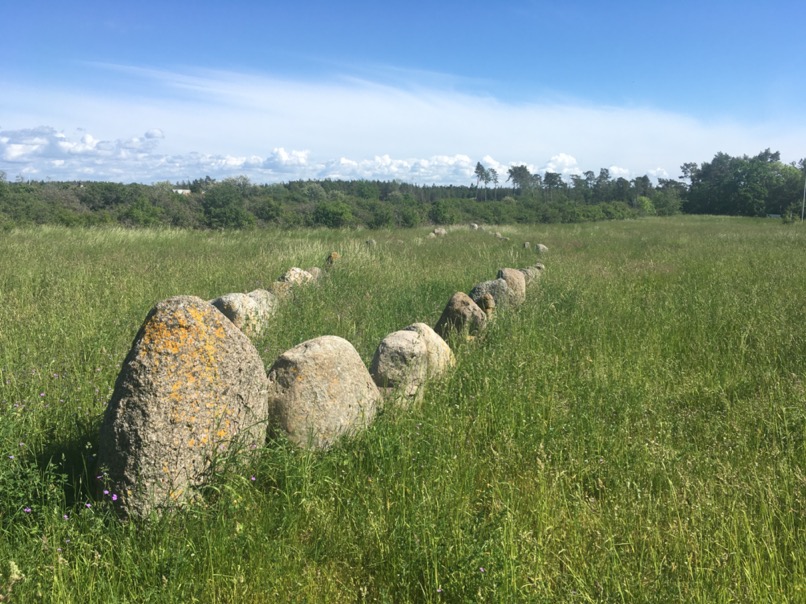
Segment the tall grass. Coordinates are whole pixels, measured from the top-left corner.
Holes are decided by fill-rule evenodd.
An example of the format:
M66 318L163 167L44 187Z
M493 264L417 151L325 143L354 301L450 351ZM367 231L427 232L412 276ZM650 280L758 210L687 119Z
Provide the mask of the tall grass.
M296 602L511 602L800 602L805 600L806 420L806 230L766 220L683 218L602 224L508 227L509 243L483 233L456 229L443 239L426 240L424 231L368 232L297 231L232 234L158 231L40 229L10 232L0 245L0 396L0 594L13 601ZM146 312L157 300L174 294L215 295L264 287L289 267L318 265L332 249L344 257L319 287L299 291L256 344L267 366L284 350L308 338L331 333L348 338L367 362L383 336L414 321L435 322L451 294L493 277L498 267L531 265L536 258L521 241L547 243L546 274L519 311L501 314L482 339L457 345L458 366L445 380L431 384L421 405L405 412L387 408L368 431L322 454L299 451L277 438L250 465L218 475L201 503L150 524L120 523L96 489L93 462L99 421L121 363ZM23 577L11 582L12 561Z

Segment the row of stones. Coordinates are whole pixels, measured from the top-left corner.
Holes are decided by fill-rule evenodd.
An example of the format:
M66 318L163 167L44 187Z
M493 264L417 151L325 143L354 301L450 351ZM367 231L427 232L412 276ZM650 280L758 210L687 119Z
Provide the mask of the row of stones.
M340 336L324 336L304 342L281 354L267 372L257 351L248 336L259 336L288 287L316 281L322 275L315 270L292 269L269 290L223 296L209 302L193 296L178 296L159 302L148 314L122 366L101 427L98 458L109 486L119 493L120 512L125 516L144 517L191 500L208 478L215 458L226 451L257 449L265 443L268 427L282 431L297 446L324 449L342 436L369 426L382 402L382 389L395 404L407 405L421 396L426 381L441 377L456 361L446 341L452 332L471 338L482 332L495 309L524 303L527 285L543 272L541 263L525 269L501 269L497 279L476 285L468 295L458 291L450 300L434 329L420 322L388 335L379 345L368 371L354 347ZM332 253L327 264L332 264L338 256Z

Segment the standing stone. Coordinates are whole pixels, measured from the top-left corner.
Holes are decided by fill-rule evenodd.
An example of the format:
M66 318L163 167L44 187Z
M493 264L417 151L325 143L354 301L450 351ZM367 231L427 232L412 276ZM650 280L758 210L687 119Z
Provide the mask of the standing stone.
M488 320L489 321L493 319L496 304L494 299L492 295L488 293L481 295L477 303L477 304L485 314Z
M380 343L374 355L369 371L376 385L381 388L396 388L407 397L417 397L428 376L428 352L425 340L417 331L400 330L387 335Z
M523 243L524 250L525 249L530 249L531 247L531 243L527 241Z
M194 488L203 484L215 455L227 450L256 448L265 442L267 418L267 381L261 357L247 337L209 303L193 296L179 296L159 302L150 312L135 339L119 375L101 427L98 463L107 471L110 485L120 496L121 512L127 516L143 517L192 499Z
M456 362L453 352L443 338L439 336L434 329L424 323L416 323L404 328L405 331L416 332L422 338L426 345L427 359L427 375L428 379L436 379L442 377Z
M505 307L514 303L513 297L508 286L506 281L499 277L498 279L484 282L475 285L470 292L469 296L477 304L483 295L490 294L494 299L497 307Z
M209 302L225 315L230 321L250 338L259 337L265 330L271 317L276 313L278 301L276 296L267 290L258 289L247 294L237 293L226 294Z
M324 275L324 271L319 267L312 267L305 270L313 277L313 281L316 282L320 281Z
M433 330L444 339L448 339L452 333L467 334L473 336L477 335L484 330L487 322L486 315L468 295L462 292L457 292L451 297Z
M524 274L520 270L509 268L499 269L497 277L506 281L510 294L510 301L513 305L518 306L524 303L526 298L526 282Z
M301 447L317 449L327 449L341 436L367 427L374 418L380 398L380 393L355 349L348 341L336 336L323 336L302 343L282 354L269 370L269 408L273 419L287 435L290 441Z
M536 266L531 266L520 270L524 275L527 287L537 280L542 276L543 269Z
M293 286L305 285L314 281L314 276L310 273L298 267L292 267L277 279L281 282L289 283Z

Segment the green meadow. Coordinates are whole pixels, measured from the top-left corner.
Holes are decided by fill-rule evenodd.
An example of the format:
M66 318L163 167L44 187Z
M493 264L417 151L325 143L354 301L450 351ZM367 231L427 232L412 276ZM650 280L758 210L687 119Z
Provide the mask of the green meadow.
M604 223L497 227L510 241L455 226L445 238L428 239L426 230L263 230L236 232L157 230L34 228L4 232L0 239L0 602L558 602L805 602L806 585L806 227L764 219L679 216ZM185 293L205 298L267 286L291 266L320 266L331 250L343 255L324 281L284 302L270 330L255 344L267 367L285 350L314 336L338 335L350 340L368 365L382 337L416 321L434 324L451 295L496 276L497 269L544 262L547 270L519 309L500 313L485 335L471 342L453 341L458 364L445 379L429 384L422 402L406 412L387 407L368 430L324 452L302 452L275 436L252 458L222 460L199 502L149 523L118 521L94 463L100 421L123 360L147 311L160 299ZM524 242L545 243L550 252L539 258Z

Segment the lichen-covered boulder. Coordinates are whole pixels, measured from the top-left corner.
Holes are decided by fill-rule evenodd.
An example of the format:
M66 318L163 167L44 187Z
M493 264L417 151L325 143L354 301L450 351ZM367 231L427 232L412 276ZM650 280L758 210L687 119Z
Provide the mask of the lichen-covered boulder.
M524 274L520 270L509 268L503 268L498 271L497 277L504 280L507 284L510 296L509 299L513 305L518 306L524 303L526 298L526 282Z
M493 298L497 307L502 308L512 305L515 301L507 283L502 277L497 279L483 282L475 285L471 290L469 294L470 298L477 304L485 294L490 294Z
M259 289L247 294L239 293L230 293L215 299L209 302L226 316L230 321L250 338L258 337L264 332L271 317L276 313L278 301L276 296L267 290Z
M486 327L487 321L486 315L468 295L462 292L457 292L452 296L435 326L434 330L443 340L447 339L453 334L466 334L472 336L478 335Z
M267 422L267 380L260 356L247 337L211 304L193 296L180 296L161 301L150 311L136 337L119 375L101 427L98 462L108 473L109 483L120 496L121 512L126 516L143 517L192 499L194 488L203 484L215 456L227 450L256 448L265 442Z
M387 335L381 342L375 352L369 371L376 385L381 388L391 388L396 389L406 397L417 397L428 376L428 352L425 340L417 331L400 330Z
M416 323L404 328L404 331L416 332L422 339L425 342L427 354L427 375L428 379L436 379L442 377L456 362L455 355L443 338L433 329L425 323Z
M369 425L376 415L380 393L358 353L348 341L336 336L323 336L302 343L280 355L268 372L270 413L275 424L285 432L290 441L303 448L322 449L330 447L340 436L352 433Z

